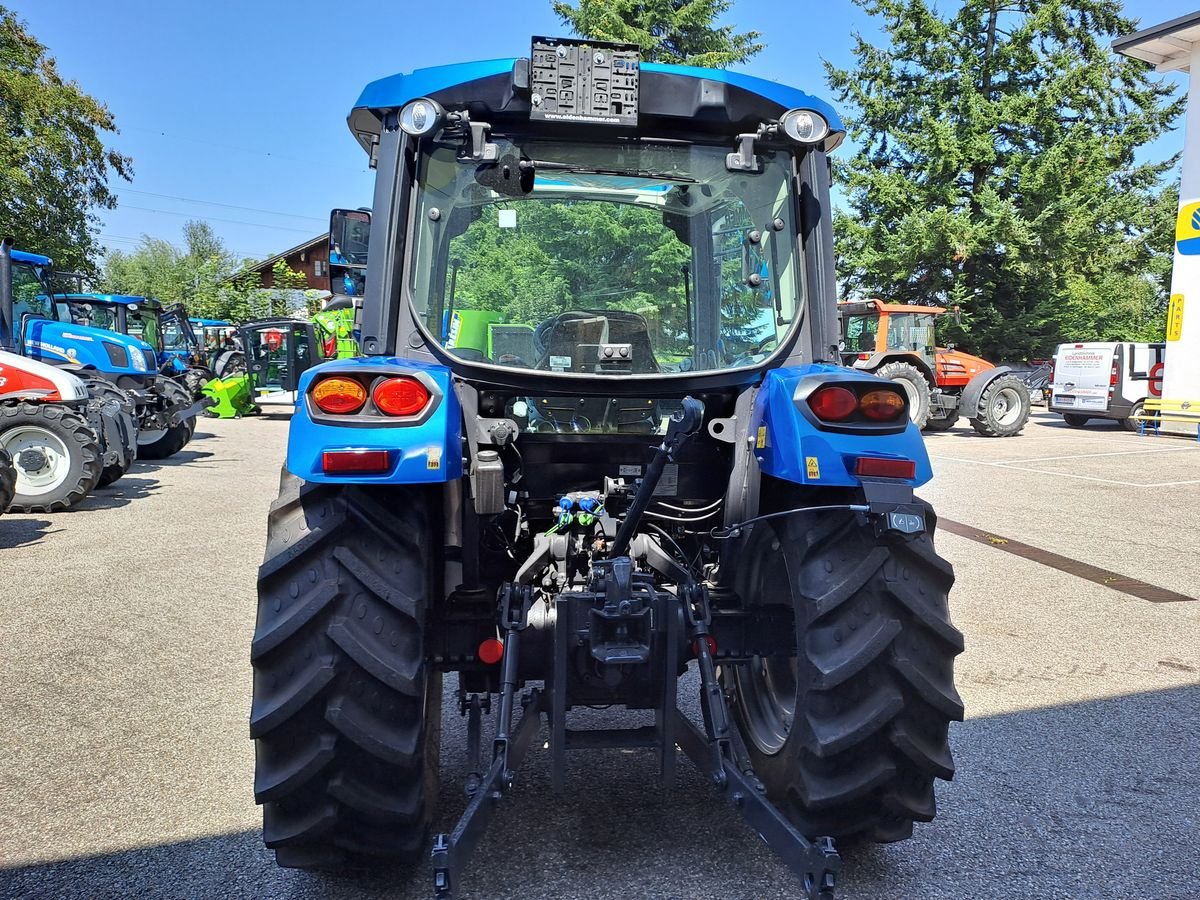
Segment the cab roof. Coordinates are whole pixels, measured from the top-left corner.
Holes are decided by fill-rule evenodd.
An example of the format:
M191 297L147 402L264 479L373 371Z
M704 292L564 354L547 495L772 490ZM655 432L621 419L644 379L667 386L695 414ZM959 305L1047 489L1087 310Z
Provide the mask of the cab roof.
M691 126L732 136L765 120L774 120L791 108L809 109L821 113L831 128L823 149L832 151L846 135L843 123L830 104L801 90L761 78L726 70L648 62L640 63L640 114L643 119L688 119ZM473 116L528 115L530 105L527 92L516 86L521 79L514 76L528 60L503 58L424 68L379 79L366 86L347 120L351 131L368 152L379 134L383 114L422 96L434 99L449 109L469 108Z
M161 304L158 300L141 296L117 294L83 293L72 293L64 295L67 300L105 304L124 305L144 305L150 308L160 308Z
M47 267L51 265L51 259L46 256L13 249L11 252L11 259L15 262L20 262L42 267Z

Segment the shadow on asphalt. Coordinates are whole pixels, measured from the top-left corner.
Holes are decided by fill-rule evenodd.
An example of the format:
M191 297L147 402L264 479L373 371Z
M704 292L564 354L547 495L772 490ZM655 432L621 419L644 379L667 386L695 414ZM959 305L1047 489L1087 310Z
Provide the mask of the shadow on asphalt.
M33 519L15 518L14 514L0 517L0 549L10 549L39 543L50 531L51 521L43 519Z
M843 842L845 866L836 896L844 900L885 897L1012 897L1127 898L1139 883L1157 900L1194 900L1200 772L1192 728L1200 716L1200 684L967 720L951 732L958 768L955 782L939 785L937 820L918 826L914 840L888 845ZM793 898L801 896L797 880L681 756L678 792L667 795L653 788L653 763L646 754L590 753L572 755L565 797L549 792L544 755L528 761L468 868L462 898L623 897ZM0 896L153 897L426 898L431 892L428 868L349 878L277 869L257 830L0 870ZM447 719L440 829L452 827L462 784L461 719ZM1027 677L1018 669L994 675L1007 683ZM1158 662L1176 674L1193 668L1169 659Z
M154 472L166 468L188 465L214 456L214 452L185 449L178 452L169 458L158 460L141 459L135 460L133 472Z
M118 508L158 492L161 486L157 479L139 477L135 475L126 474L109 486L98 488L84 500L72 508L72 511L82 511Z

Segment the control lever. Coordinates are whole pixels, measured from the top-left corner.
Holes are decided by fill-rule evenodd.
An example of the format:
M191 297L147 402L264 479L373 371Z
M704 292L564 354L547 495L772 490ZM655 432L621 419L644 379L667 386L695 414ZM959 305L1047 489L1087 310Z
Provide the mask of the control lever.
M614 559L627 553L630 542L640 522L641 517L653 496L666 464L674 459L677 452L690 436L700 429L705 411L703 402L689 396L683 399L680 409L676 410L669 419L665 436L650 463L618 531L608 557Z

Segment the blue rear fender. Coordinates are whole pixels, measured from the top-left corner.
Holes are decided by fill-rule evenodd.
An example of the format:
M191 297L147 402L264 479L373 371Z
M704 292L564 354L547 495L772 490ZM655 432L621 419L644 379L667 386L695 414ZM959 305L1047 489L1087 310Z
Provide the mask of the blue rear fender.
M846 368L828 365L807 365L772 370L767 373L757 399L751 433L755 438L755 453L763 473L788 481L813 486L858 486L862 480L854 474L858 458L866 456L911 460L916 463L914 479L903 479L914 487L925 484L932 478L931 466L921 433L910 421L903 430L888 434L856 434L821 429L803 413L795 398L798 388L825 381L862 382L890 386L891 382Z
M444 482L460 478L463 474L461 408L454 390L449 367L387 357L366 357L330 361L309 369L301 376L295 412L291 420L286 463L289 472L307 481L326 483L414 484ZM402 424L385 416L344 424L315 421L308 391L314 380L338 373L355 376L368 385L378 376L413 375L432 387L433 410L417 424ZM390 470L381 474L326 475L323 469L323 453L340 450L387 450L390 455Z

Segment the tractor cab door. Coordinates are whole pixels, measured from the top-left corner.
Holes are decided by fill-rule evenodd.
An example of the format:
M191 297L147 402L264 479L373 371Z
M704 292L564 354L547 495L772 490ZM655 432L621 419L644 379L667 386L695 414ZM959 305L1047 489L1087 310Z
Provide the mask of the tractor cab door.
M935 358L935 346L934 315L926 312L918 313L899 312L891 311L887 318L886 348L880 348L891 352L916 354L922 357L929 368L933 370Z
M239 328L238 332L244 351L251 395L255 403L289 405L294 403L300 375L319 361L318 344L312 324L292 319L277 319L250 323Z

